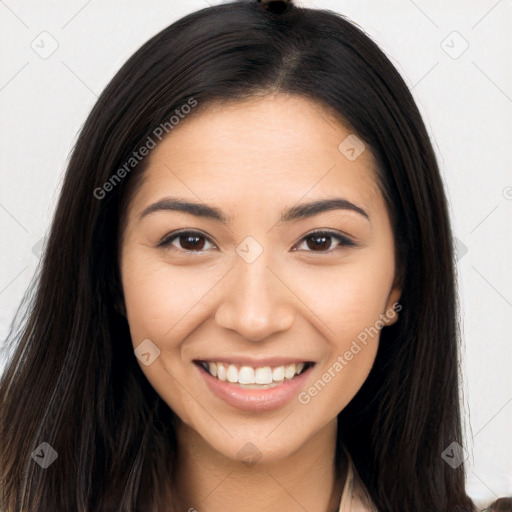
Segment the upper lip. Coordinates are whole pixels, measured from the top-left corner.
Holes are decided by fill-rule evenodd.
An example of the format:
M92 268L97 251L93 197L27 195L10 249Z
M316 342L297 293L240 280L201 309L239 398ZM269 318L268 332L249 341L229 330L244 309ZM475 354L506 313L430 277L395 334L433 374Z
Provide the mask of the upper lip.
M285 357L270 357L263 359L257 359L241 356L219 356L217 357L210 357L198 359L195 359L194 362L221 362L240 366L261 367L269 366L272 367L298 363L314 363L312 360L308 359Z

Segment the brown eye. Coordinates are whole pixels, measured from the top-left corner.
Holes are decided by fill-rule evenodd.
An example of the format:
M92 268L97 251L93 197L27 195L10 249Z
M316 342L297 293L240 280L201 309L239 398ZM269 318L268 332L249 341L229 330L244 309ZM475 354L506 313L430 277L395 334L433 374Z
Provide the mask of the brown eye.
M187 252L199 252L203 251L207 243L213 243L204 235L202 233L190 231L185 231L173 234L166 237L157 245L160 247L170 247ZM173 243L177 240L177 244Z
M331 248L333 244L333 239L338 242L337 247L354 247L356 244L351 240L346 237L334 232L319 231L308 235L302 239L302 243L305 242L310 252L316 252L320 253L329 252L333 252Z
M183 248L187 250L202 250L204 246L204 240L202 237L194 235L181 235L177 238L180 240L183 240L180 245Z
M322 235L312 235L308 237L308 247L314 250L319 249L317 250L324 251L330 248L332 241L330 236Z

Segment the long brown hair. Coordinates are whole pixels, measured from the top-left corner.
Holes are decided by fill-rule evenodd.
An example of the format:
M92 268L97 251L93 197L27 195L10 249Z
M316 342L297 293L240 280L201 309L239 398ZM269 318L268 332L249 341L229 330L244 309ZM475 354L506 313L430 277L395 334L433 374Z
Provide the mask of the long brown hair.
M118 173L155 130L192 99L201 106L279 90L315 100L340 116L365 143L376 159L381 187L391 218L403 284L400 321L383 329L376 361L366 383L339 416L337 460L345 444L379 511L408 512L470 512L475 509L465 490L464 464L452 468L441 456L450 443L463 444L459 406L458 348L452 238L443 187L432 146L416 105L402 78L377 45L357 27L335 12L292 7L278 13L255 2L233 2L192 13L155 35L132 56L109 83L86 120L70 159L38 279L9 337L9 360L0 383L0 508L5 512L171 510L163 497L176 469L175 415L151 387L136 362L126 320L122 313L122 297L117 266L120 225L130 193L142 176L148 158ZM48 449L46 442L58 455L56 462L43 469L32 453Z

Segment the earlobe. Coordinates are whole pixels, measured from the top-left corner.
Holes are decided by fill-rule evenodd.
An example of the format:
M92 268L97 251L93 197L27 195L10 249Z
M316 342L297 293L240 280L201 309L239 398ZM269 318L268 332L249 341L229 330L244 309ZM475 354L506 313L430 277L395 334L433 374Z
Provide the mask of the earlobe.
M385 315L386 317L386 326L389 326L394 324L398 321L399 317L399 312L401 308L401 306L398 302L394 302L388 309L387 307Z
M393 287L388 296L386 307L384 314L386 325L387 326L393 325L398 321L399 317L399 311L403 308L399 302L401 295L402 291L401 286L395 283Z

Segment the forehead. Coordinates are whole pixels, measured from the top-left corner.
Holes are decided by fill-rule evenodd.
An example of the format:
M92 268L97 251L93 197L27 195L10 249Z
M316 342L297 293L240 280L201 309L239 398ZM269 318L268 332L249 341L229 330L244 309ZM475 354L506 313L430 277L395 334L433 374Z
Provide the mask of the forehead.
M204 200L210 199L220 205L244 206L249 199L266 205L297 202L302 198L341 193L349 200L370 203L379 193L373 156L359 138L323 107L309 99L297 96L280 94L233 102L213 104L201 109L201 104L190 119L186 118L163 139L149 155L149 162L137 202L149 201L171 190L174 194Z

